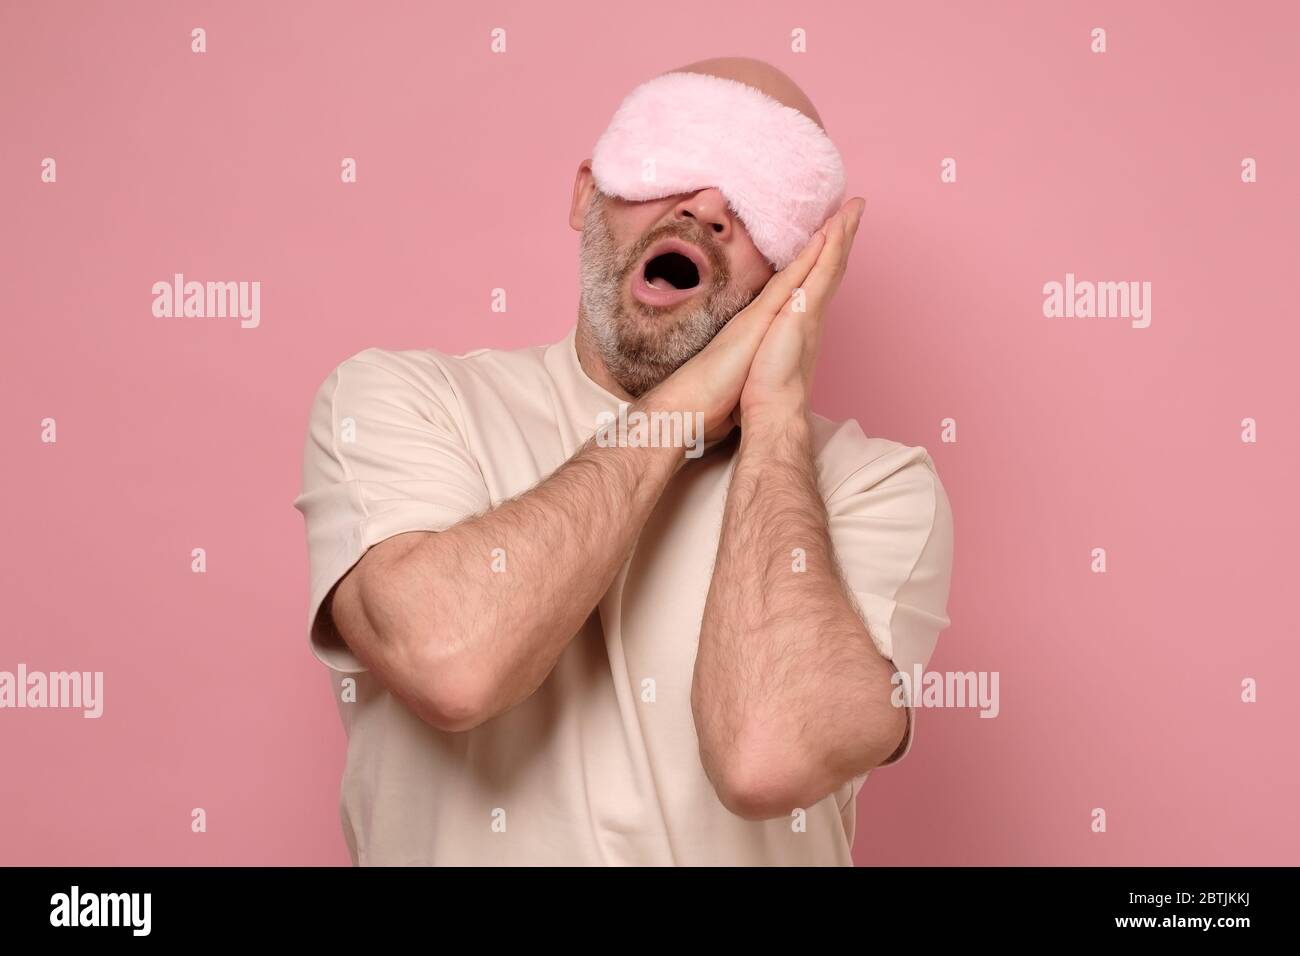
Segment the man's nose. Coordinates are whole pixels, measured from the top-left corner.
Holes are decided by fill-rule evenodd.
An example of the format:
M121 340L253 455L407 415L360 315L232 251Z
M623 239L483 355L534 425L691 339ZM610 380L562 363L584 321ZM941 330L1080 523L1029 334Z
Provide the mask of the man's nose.
M683 198L674 209L674 219L694 219L717 241L724 242L730 238L734 230L732 214L722 193L715 186L698 191Z

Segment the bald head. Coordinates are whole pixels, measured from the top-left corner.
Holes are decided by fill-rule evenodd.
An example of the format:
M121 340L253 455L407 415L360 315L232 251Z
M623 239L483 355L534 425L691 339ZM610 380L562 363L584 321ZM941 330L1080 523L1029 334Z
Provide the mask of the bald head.
M824 125L811 100L789 76L774 66L764 61L746 57L723 57L702 60L668 72L685 72L705 74L737 81L758 89L784 105L792 108L807 116L824 129Z

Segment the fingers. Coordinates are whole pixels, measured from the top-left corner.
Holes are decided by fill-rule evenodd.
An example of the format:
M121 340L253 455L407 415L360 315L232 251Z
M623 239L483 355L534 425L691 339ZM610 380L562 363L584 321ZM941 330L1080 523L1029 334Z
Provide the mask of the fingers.
M794 260L770 278L761 292L717 334L710 344L722 348L748 340L755 348L776 315L790 308L790 303L796 289L803 288L806 294L805 304L810 308L834 292L829 283L845 268L849 249L866 203L855 197L833 215L814 233ZM845 242L846 231L851 229Z
M776 314L808 276L822 252L826 238L824 227L813 234L795 259L783 269L773 275L751 305L757 311L761 310Z
M862 216L867 210L867 199L855 198L851 202L857 202L858 208L852 213L853 221L849 223L853 230L853 235L858 235L858 226L862 224Z
M810 239L798 256L782 270L774 274L755 298L729 321L706 348L716 346L721 348L748 341L752 351L756 349L772 319L777 315L812 269L822 249L824 238L823 230L819 230Z
M853 242L865 208L865 201L855 197L828 220L824 228L826 235L825 245L803 286L807 299L807 311L812 311L834 293L846 269Z

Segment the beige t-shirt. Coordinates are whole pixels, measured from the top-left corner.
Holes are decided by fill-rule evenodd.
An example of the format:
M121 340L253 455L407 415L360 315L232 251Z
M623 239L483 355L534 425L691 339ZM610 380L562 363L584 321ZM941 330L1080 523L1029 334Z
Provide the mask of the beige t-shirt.
M809 808L802 826L792 817L756 822L734 816L722 805L703 771L690 704L693 667L736 444L720 443L676 474L648 520L630 558L541 687L520 705L465 733L441 732L418 719L359 664L319 609L325 596L370 547L399 532L444 530L538 484L595 433L598 413L617 410L619 400L588 377L577 360L573 330L557 344L514 351L481 350L454 357L431 351L366 350L340 364L320 387L311 410L298 507L305 517L310 563L309 631L312 650L331 669L349 744L340 801L344 833L354 862L361 865L673 865L850 865L857 795L865 773ZM817 471L838 559L878 649L906 674L928 661L946 618L953 522L946 496L926 450L864 435L857 423L815 419ZM355 700L344 694L347 677L355 679Z

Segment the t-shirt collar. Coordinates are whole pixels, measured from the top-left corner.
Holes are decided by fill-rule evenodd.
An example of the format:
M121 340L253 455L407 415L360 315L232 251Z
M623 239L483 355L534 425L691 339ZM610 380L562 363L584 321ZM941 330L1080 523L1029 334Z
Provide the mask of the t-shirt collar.
M570 328L563 339L547 347L544 361L571 421L589 435L595 431L597 415L603 411L616 411L620 402L628 401L614 395L591 378L581 364L576 347L576 326Z

